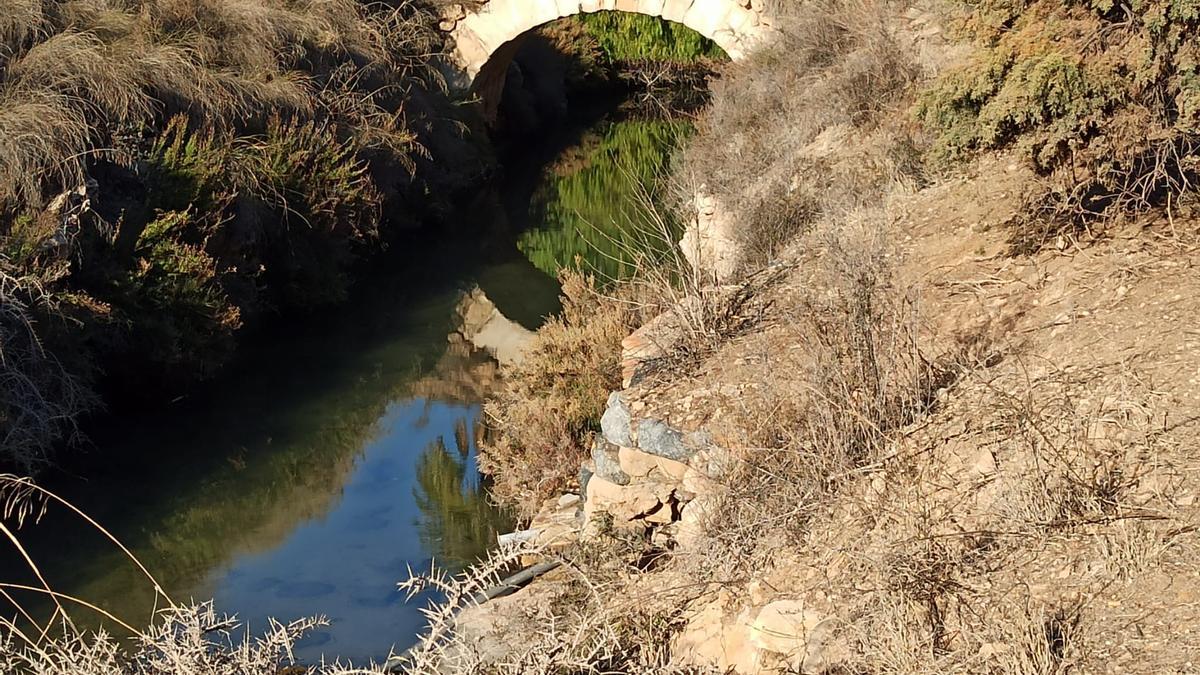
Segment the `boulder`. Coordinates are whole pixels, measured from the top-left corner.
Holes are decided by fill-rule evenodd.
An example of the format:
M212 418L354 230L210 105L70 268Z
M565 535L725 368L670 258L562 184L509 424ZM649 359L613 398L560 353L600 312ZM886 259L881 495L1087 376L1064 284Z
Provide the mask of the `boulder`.
M644 452L681 463L687 463L696 453L709 448L714 444L712 438L708 433L703 431L683 433L656 419L646 418L638 421L635 447Z
M690 467L685 463L663 457L654 457L657 470L663 477L677 482L682 481L684 476Z
M601 418L601 428L604 438L609 442L617 446L632 446L631 415L628 407L619 392L614 392L609 395L606 409Z
M684 446L682 434L659 420L651 419L644 419L639 422L637 432L637 448L649 454L679 461L685 461L694 453Z
M762 607L750 628L750 641L761 649L784 656L790 668L797 672L821 672L843 659L841 651L834 641L835 620L807 607L800 600L779 600Z
M619 485L626 485L630 482L630 478L622 469L619 457L618 446L611 444L604 439L597 437L593 443L591 456L595 475Z
M659 522L665 517L661 512L671 513L670 490L653 483L640 483L622 486L598 476L593 476L588 482L584 513L585 523L590 523L596 515L607 513L612 516L615 525L621 526L640 521Z

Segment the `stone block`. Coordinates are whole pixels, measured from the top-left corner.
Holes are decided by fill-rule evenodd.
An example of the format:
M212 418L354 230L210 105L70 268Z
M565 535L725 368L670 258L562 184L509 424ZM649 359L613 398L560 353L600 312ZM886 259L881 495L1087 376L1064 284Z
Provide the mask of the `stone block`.
M601 428L604 438L612 444L620 446L633 446L630 411L619 392L613 392L609 396L606 409L601 418Z
M581 0L556 0L558 18L574 15L581 11Z
M665 507L669 513L669 492L662 494L662 488L651 483L640 483L622 486L594 475L588 483L584 512L585 522L589 522L600 513L607 513L611 515L615 525L620 526L647 519Z
M663 457L654 457L657 470L663 477L672 481L682 481L687 472L690 467L686 463Z
M690 448L685 444L683 434L657 419L643 419L638 422L637 427L636 447L644 452L657 456L684 462L695 453L696 448Z
M690 8L693 0L665 0L662 11L662 18L679 23L683 22L684 17Z
M694 0L691 6L683 17L683 23L704 36L711 37L718 29L727 27L725 21L735 5L727 0Z
M591 455L595 475L619 485L626 485L630 482L630 478L622 469L619 457L618 446L612 444L601 438L596 438L593 443Z
M663 5L665 0L638 0L638 7L637 11L642 14L653 16L660 16L662 11Z

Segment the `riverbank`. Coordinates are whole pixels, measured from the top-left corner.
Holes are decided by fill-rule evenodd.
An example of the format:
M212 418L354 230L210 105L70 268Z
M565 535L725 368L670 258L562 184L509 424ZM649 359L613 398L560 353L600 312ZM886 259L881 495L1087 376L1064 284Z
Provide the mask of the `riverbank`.
M3 277L4 378L20 384L0 391L4 463L25 473L46 467L53 450L80 440L79 421L109 401L133 406L177 398L227 365L246 329L279 316L319 311L344 298L360 263L388 246L402 246L415 225L445 216L466 187L488 175L494 159L483 135L469 137L462 129L482 128L479 119L444 95L432 63L442 49L435 8L421 3L367 5L350 1L313 4L266 3L249 14L238 3L150 3L135 10L84 2L24 3L4 16L0 65L4 175L0 175L0 271Z
M558 559L567 563L521 592L476 609L460 604L453 635L424 643L414 673L438 664L452 672L536 672L553 666L625 672L1146 673L1189 671L1200 648L1190 579L1200 559L1195 446L1198 414L1192 278L1200 237L1187 151L1164 164L1100 160L1096 147L1164 149L1139 133L1108 137L1142 109L1143 100L1185 100L1177 80L1158 80L1153 93L1119 75L1123 48L1148 41L1175 68L1149 8L1120 17L1041 1L1014 16L999 8L825 3L781 25L783 45L725 70L680 166L689 187L704 187L705 199L685 201L701 244L718 240L732 261L718 286L650 285L663 312L632 333L609 327L628 305L612 292L590 297L592 311L538 335L548 359L517 371L492 413L503 436L481 452L537 533L533 545L496 553L492 561ZM1045 124L1089 148L1070 171L1045 137ZM985 37L973 44L944 28L964 18ZM1177 37L1196 31L1191 20L1163 15ZM1187 145L1187 122L1163 132ZM1114 59L1081 59L1087 44ZM1123 88L1123 96L1091 97L1105 87Z

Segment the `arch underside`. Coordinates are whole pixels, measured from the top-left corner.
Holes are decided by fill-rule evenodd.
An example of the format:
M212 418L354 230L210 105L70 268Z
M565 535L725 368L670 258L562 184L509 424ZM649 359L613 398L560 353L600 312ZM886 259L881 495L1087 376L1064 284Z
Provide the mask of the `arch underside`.
M765 18L756 10L745 6L737 0L491 0L479 10L466 15L455 27L452 33L455 41L455 59L471 85L495 53L527 32L545 23L577 14L604 11L624 11L658 17L684 25L716 43L733 61L742 58L757 41L761 40L767 29Z

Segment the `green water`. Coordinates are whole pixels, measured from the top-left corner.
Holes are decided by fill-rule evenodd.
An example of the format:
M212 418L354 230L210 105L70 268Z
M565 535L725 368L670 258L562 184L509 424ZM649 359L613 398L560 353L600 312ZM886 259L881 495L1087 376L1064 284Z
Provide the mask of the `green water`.
M497 381L499 351L474 330L471 317L490 316L500 331L520 338L558 309L556 272L577 259L613 278L628 271L629 252L611 242L636 242L629 230L647 216L630 197L661 173L686 126L668 122L618 121L566 132L540 149L531 165L510 167L510 181L466 208L455 234L430 232L427 240L398 246L337 311L263 335L218 382L153 414L114 419L97 431L86 459L45 481L82 508L128 546L177 602L213 598L219 611L237 614L257 630L271 617L286 619L324 613L332 623L303 641L297 655L308 662L337 657L363 662L407 647L424 626L419 608L427 596L406 604L396 585L408 568L463 567L481 556L514 522L491 502L474 460L484 433L480 403ZM152 585L99 534L59 509L51 509L39 524L19 530L54 588L100 606L133 625L148 623L156 603ZM14 552L0 554L0 577L29 581ZM35 597L20 597L33 611L47 611ZM99 619L81 611L80 623L95 626Z
M626 278L643 255L662 256L678 239L680 228L669 218L670 208L653 188L658 178L666 174L673 149L691 132L688 122L665 120L629 120L618 122L603 122L583 136L577 145L564 152L545 169L531 200L532 221L538 224L518 236L517 247L536 267L551 275L564 266L574 266L579 255L581 266L603 280Z

